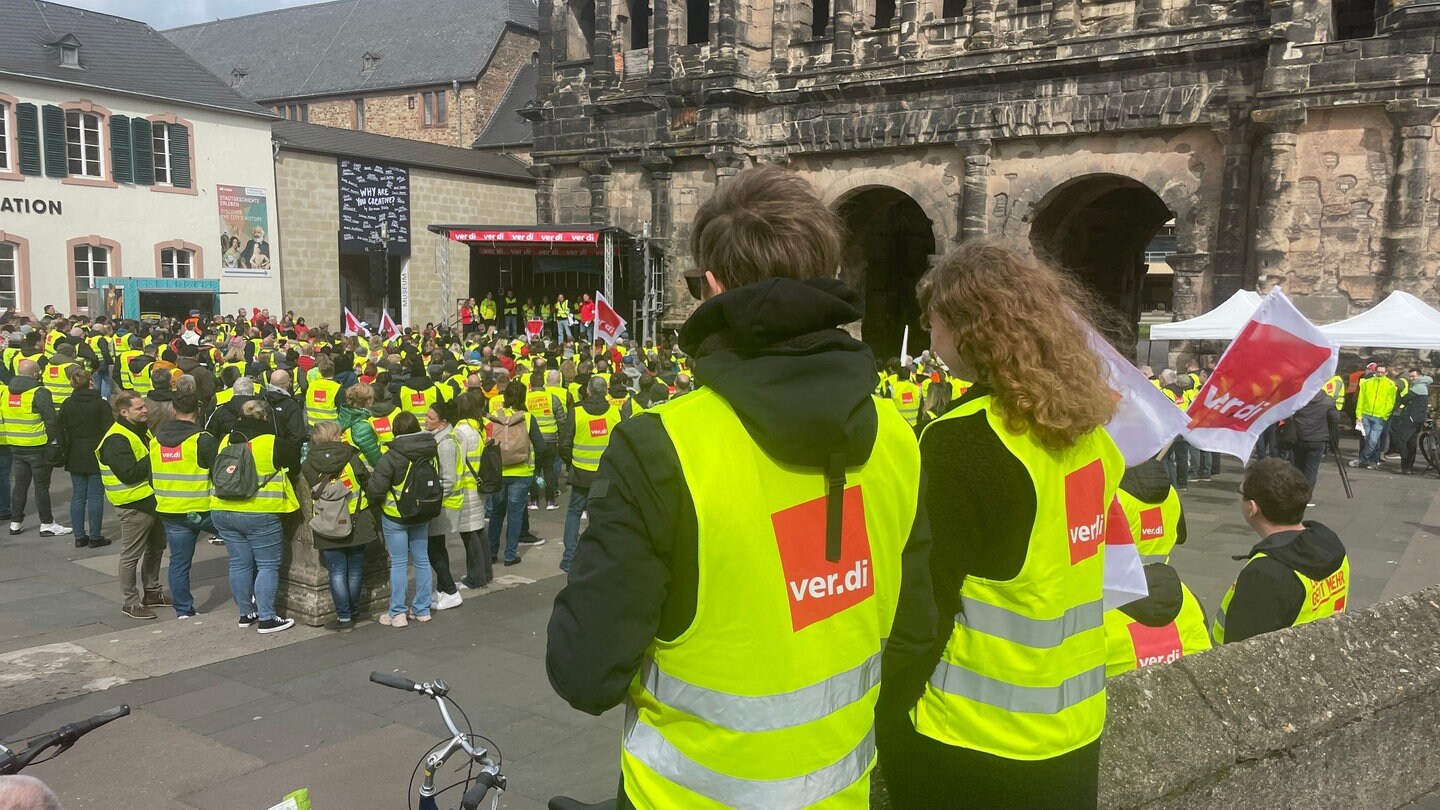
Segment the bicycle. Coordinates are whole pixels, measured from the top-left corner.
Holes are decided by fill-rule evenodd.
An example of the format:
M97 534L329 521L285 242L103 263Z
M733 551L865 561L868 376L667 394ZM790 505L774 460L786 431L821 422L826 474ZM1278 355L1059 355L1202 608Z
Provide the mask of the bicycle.
M123 704L79 722L65 725L59 729L29 739L26 749L17 754L13 747L0 743L0 775L12 775L20 773L24 768L52 760L70 748L84 735L115 720L129 715L131 710L127 704ZM36 756L53 747L59 747L53 754L36 762Z
M411 797L407 797L407 808L414 810L439 810L437 797L454 788L464 786L461 802L461 810L476 810L491 791L495 791L491 804L492 809L498 806L499 797L508 787L507 779L501 771L503 755L493 741L475 733L463 709L449 694L449 686L442 680L418 682L390 673L372 672L368 680L374 683L425 696L435 701L450 738L432 746L417 763L409 781L412 786L423 765L424 775L416 794L421 798L417 809L411 802ZM436 775L451 757L462 752L469 758L466 778L441 788L436 787ZM564 797L554 797L548 804L549 810L614 810L614 799L592 805ZM463 732L458 728L447 707L447 703L459 713L466 726ZM471 741L484 741L496 750L498 760L490 758L488 749L476 745ZM479 774L473 770L478 764Z

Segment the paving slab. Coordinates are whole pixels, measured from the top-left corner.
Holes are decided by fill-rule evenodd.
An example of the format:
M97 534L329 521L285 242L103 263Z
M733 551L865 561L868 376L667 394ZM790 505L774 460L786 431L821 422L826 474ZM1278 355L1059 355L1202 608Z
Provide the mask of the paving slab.
M57 643L0 655L0 706L16 709L48 703L61 699L105 690L146 676L146 674L94 653L77 644Z

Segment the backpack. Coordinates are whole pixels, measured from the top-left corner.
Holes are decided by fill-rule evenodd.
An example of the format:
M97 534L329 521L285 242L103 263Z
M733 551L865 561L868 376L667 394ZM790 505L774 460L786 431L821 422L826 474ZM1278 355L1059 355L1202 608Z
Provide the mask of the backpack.
M502 452L500 446L488 440L482 449L479 472L472 470L476 478L479 493L491 494L500 491L503 485L503 469Z
M314 535L322 539L336 541L349 539L353 533L354 527L349 505L354 496L353 492L341 482L337 474L329 474L317 483L311 492L313 501L312 516L309 521L309 525Z
M427 523L442 513L443 483L435 458L428 458L417 462L410 462L396 504L400 522L409 525L417 525Z
M223 500L246 500L254 498L264 484L268 484L278 474L278 470L261 481L258 475L253 453L248 442L237 442L232 442L219 451L210 472L214 495Z
M503 466L523 465L529 461L531 446L528 428L528 420L524 415L517 413L512 415L520 416L519 421L509 425L493 416L488 417L493 425L487 446L490 442L499 447L500 459ZM482 471L484 466L482 454Z

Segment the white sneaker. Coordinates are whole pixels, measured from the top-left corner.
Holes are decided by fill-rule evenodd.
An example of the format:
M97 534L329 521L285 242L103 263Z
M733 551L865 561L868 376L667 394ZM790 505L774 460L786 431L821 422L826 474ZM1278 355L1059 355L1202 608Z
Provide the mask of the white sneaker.
M445 610L460 606L464 600L458 591L452 594L438 592L432 596L432 610Z
M56 523L41 524L40 535L43 537L68 535L72 533L72 529Z
M9 528L9 533L12 535L19 534L22 530L22 524L18 522L11 522Z

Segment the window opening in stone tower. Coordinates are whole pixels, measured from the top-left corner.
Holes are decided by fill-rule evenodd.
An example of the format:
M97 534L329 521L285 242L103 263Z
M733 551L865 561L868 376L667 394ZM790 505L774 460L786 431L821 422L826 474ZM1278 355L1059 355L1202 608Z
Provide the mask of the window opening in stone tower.
M831 14L829 0L812 0L813 5L812 32L812 38L818 39L826 36Z
M889 28L894 22L896 14L896 0L876 0L875 11L875 20L874 29L880 29Z
M687 20L686 18L687 44L704 44L710 41L710 9L708 0L687 0L686 4Z
M649 0L629 0L628 5L630 13L630 50L648 49L649 45L650 24L652 12Z
M942 0L942 18L949 19L960 18L964 16L966 5L966 0Z
M1376 0L1335 0L1332 7L1334 19L1334 39L1342 40L1373 37L1376 33L1376 20L1378 11Z
M566 57L572 60L586 58L593 55L594 45L596 13L595 0L573 0L570 4L570 23L568 27L569 40Z

